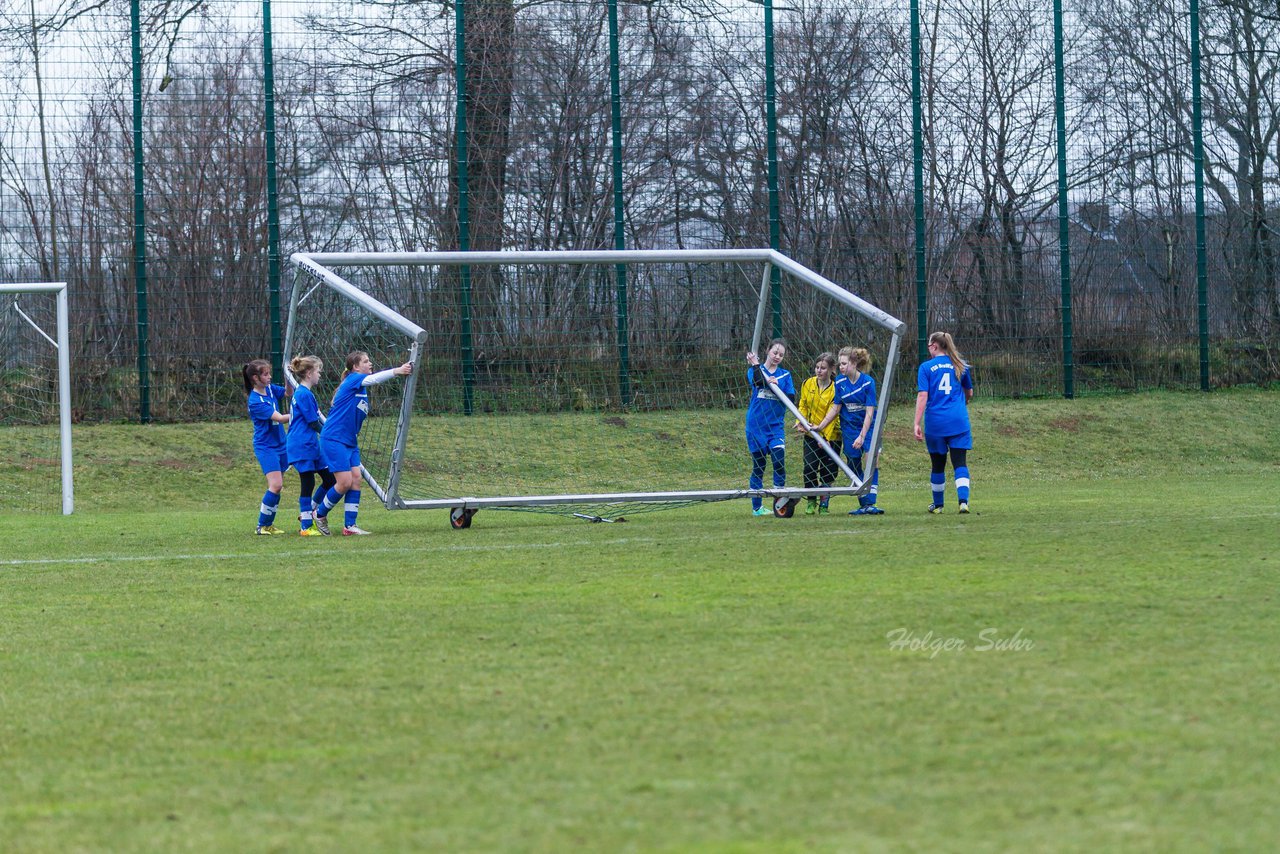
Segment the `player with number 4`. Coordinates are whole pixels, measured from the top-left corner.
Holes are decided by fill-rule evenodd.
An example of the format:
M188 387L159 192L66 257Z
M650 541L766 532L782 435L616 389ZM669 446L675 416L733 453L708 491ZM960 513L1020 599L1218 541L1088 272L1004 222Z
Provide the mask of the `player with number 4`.
M967 404L973 394L973 384L970 371L956 347L951 335L945 332L934 332L929 336L928 349L931 358L920 365L918 372L918 391L914 422L914 435L917 440L924 441L931 460L931 480L932 500L927 512L934 514L943 512L945 487L945 471L948 452L950 452L960 513L968 513L970 484L966 453L973 447Z

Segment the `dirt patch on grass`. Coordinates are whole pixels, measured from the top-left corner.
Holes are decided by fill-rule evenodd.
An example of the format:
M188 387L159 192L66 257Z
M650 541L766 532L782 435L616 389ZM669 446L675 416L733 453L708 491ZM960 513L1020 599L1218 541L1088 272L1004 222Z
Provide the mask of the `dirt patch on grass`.
M602 419L604 424L617 427L624 428L627 426L624 418L617 416L609 416Z
M884 430L883 441L900 442L905 443L914 440L914 433L911 428L903 427L890 427Z
M1000 436L1006 438L1016 437L1019 433L1018 429L1011 425L1000 424L1002 425L995 425L995 432Z
M1048 426L1053 429L1071 433L1076 433L1080 431L1081 420L1078 416L1068 418L1060 418L1049 421Z

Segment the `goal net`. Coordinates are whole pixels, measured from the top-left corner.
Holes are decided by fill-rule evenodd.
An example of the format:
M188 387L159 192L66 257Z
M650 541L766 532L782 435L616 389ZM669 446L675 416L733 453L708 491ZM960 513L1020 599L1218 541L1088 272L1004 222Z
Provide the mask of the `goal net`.
M0 284L0 371L0 465L17 475L11 479L4 498L6 511L71 514L73 506L71 446L70 380L66 284Z
M751 396L745 354L750 348L764 356L775 328L781 327L789 349L784 363L799 389L819 354L851 345L870 349L884 413L904 323L804 267L773 250L552 251L548 252L296 253L284 355L317 355L326 363L317 397L325 409L349 351L368 351L377 371L411 360L416 370L401 385L376 386L359 443L369 485L390 508L452 509L455 526L465 527L474 511L484 508L542 510L610 520L650 509L758 495L786 501L815 493L803 488L800 435L788 423L787 482L782 488L747 489L750 460L744 439L744 415ZM840 480L826 493L857 496L871 487L842 464ZM880 417L867 446L878 453Z

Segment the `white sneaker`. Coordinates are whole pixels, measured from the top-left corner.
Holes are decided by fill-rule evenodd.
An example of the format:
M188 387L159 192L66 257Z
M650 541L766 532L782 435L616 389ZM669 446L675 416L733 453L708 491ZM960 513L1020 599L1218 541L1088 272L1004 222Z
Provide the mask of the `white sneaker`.
M313 519L314 527L320 531L321 535L329 536L331 532L327 520L327 516L315 516Z
M357 526L349 526L343 528L342 532L343 536L356 536L369 535L371 532L362 529Z

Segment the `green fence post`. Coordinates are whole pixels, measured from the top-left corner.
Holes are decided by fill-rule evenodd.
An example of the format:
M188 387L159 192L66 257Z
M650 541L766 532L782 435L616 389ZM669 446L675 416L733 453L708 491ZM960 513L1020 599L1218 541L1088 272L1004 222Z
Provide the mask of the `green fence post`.
M927 340L928 336L926 247L923 174L924 166L923 118L921 68L921 34L919 0L910 0L912 86L913 188L916 293L917 299L917 340L919 362L928 360Z
M263 44L265 131L264 137L267 201L268 253L268 284L271 360L275 376L283 376L283 360L281 325L281 270L279 213L277 175L271 2L263 0Z
M151 423L149 361L148 347L149 329L147 300L145 202L143 184L144 166L142 106L142 73L140 0L131 0L131 45L133 120L134 272L137 309L137 365L139 388L139 417L141 423Z
M457 0L455 5L456 53L456 135L458 182L458 247L460 251L470 251L469 230L468 151L466 111L465 0ZM460 316L461 331L460 352L462 363L464 402L464 415L473 414L475 373L471 318L471 286L470 265L461 265L460 270Z
M1054 0L1055 108L1057 147L1059 247L1062 317L1063 396L1068 399L1074 398L1074 379L1071 264L1067 186L1067 155L1065 117L1064 38L1061 0Z
M765 52L765 90L767 158L768 208L770 247L777 252L781 250L777 149L776 87L775 69L773 4L772 0L764 0ZM782 333L781 308L781 272L776 266L770 265L771 275L772 337L780 337Z
M626 249L624 222L625 213L623 188L621 96L620 91L620 57L618 13L617 0L609 0L608 7L610 67L610 95L611 117L614 230L614 249L622 250ZM623 407L631 404L629 366L629 337L627 269L623 263L615 266L616 316L620 400Z
M1199 0L1190 0L1190 37L1192 92L1192 123L1195 200L1196 264L1197 285L1200 386L1202 391L1209 391L1210 385L1207 258L1204 187L1204 156L1201 81L1200 17Z

